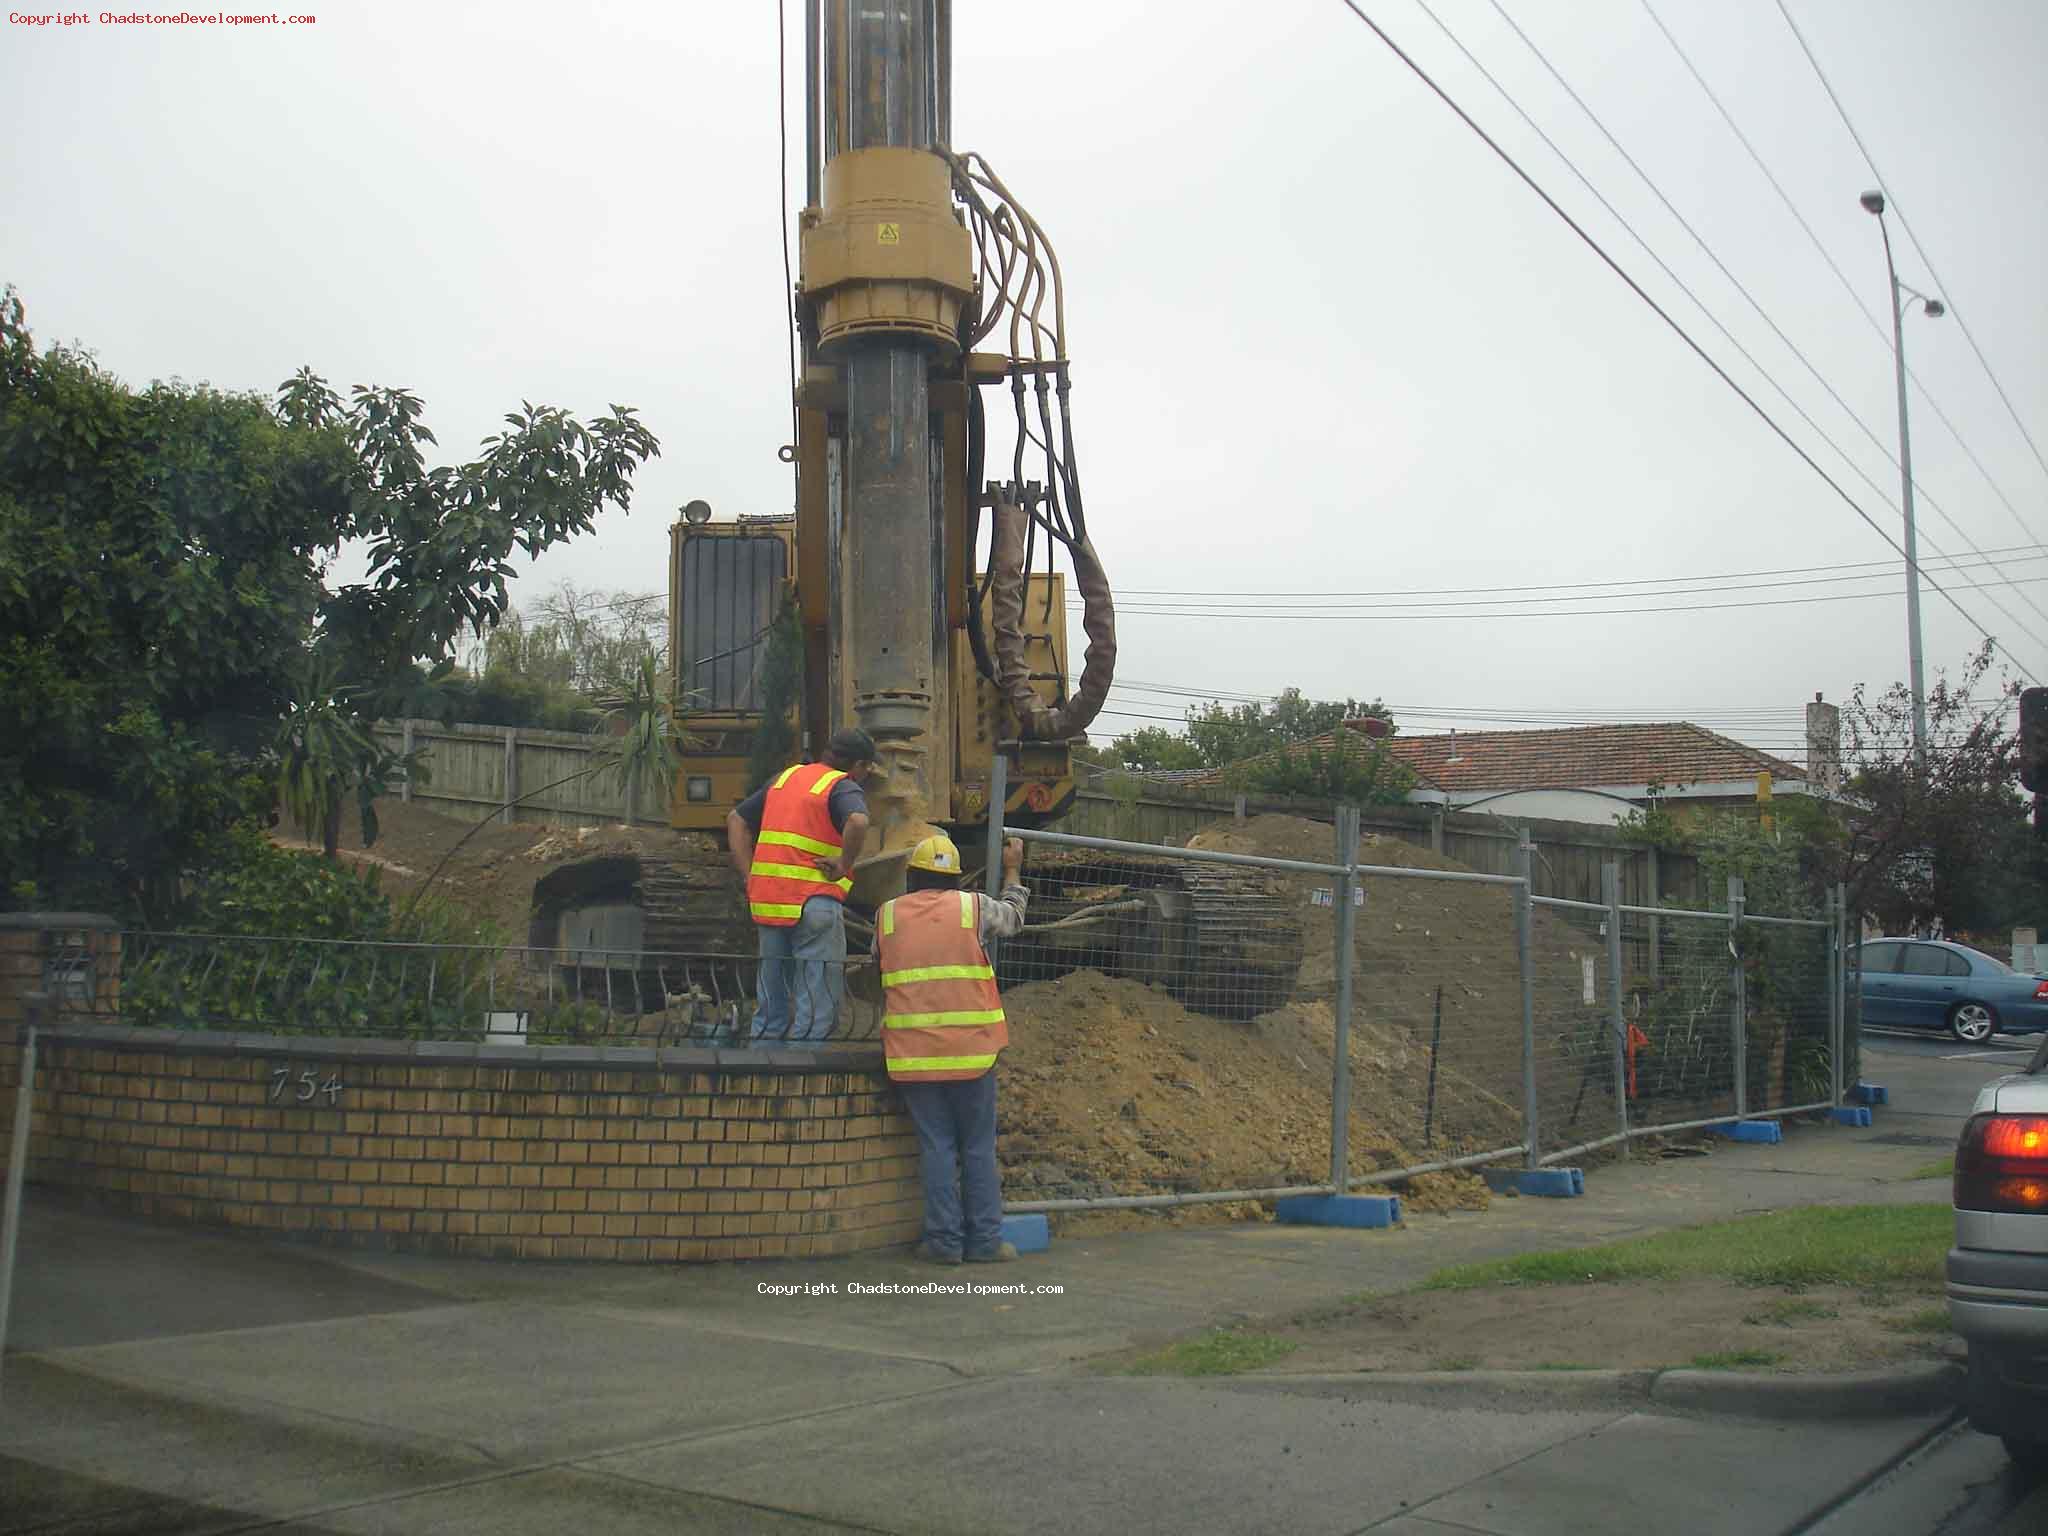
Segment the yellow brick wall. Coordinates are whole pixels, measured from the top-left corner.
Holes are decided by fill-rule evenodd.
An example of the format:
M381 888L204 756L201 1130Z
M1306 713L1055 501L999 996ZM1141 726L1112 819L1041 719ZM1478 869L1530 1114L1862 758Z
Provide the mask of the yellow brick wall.
M305 1038L209 1037L103 1030L99 1039L45 1038L39 1051L28 1177L151 1219L275 1231L345 1245L485 1257L663 1262L834 1255L913 1242L921 1226L921 1203L913 1129L873 1051L842 1068L821 1053L807 1065L734 1065L728 1051L709 1066L553 1064L547 1047L521 1053L532 1065L364 1056ZM0 969L0 1113L11 1119L18 1069L19 977ZM33 956L36 935L0 932L0 968Z

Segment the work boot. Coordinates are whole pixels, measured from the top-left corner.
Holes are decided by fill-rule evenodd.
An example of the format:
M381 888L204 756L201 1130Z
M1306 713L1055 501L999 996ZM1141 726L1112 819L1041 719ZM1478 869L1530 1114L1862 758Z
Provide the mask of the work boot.
M925 1262L948 1266L956 1266L962 1263L962 1255L958 1252L935 1247L929 1240L919 1242L916 1249L916 1257Z
M1015 1260L1018 1256L1018 1250L1011 1242L1003 1241L993 1250L985 1252L970 1252L965 1255L965 1262L982 1263L997 1263Z

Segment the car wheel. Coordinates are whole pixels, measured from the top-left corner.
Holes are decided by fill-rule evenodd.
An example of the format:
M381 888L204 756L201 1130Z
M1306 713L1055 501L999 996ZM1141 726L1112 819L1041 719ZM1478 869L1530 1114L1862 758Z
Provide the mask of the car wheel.
M1974 1044L1982 1043L1990 1038L1996 1027L1995 1018L1989 1006L1975 1002L1961 1002L1951 1009L1947 1021L1947 1028L1958 1041Z

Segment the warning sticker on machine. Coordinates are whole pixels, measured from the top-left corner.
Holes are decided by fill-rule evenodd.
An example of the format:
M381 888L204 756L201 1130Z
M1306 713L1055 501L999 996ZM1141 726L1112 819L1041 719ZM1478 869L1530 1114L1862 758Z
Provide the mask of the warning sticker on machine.
M878 223L877 230L877 239L879 245L896 245L900 243L901 234L900 224L892 222Z

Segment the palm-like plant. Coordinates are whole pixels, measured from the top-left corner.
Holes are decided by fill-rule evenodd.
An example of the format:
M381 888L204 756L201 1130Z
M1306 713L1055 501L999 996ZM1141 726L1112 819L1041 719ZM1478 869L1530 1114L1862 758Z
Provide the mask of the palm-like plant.
M653 803L666 807L673 793L675 775L680 766L684 736L674 719L653 651L647 651L613 690L599 699L606 729L624 723L617 745L603 766L615 774L626 799L626 821L631 824L644 795L651 790L657 797Z
M279 726L272 745L278 761L277 782L280 805L310 842L317 831L324 854L331 859L337 853L340 819L351 789L355 791L366 848L376 840L378 825L374 803L401 770L419 783L425 776L421 752L399 755L375 740L353 702L360 690L340 686L332 665L317 656L309 661L299 690Z

